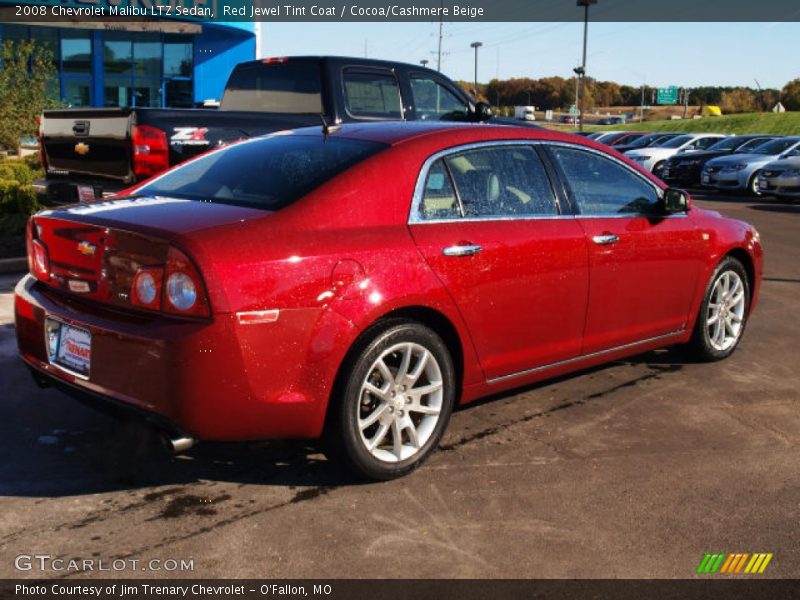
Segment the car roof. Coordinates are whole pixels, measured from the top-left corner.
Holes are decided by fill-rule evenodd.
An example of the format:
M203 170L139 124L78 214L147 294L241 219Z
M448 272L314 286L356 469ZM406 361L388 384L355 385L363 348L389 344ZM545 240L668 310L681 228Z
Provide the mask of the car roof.
M350 123L331 128L330 137L376 142L395 146L413 140L429 137L458 139L459 143L464 142L463 138L473 138L475 142L496 139L520 139L563 141L575 141L579 138L583 144L601 148L601 145L594 145L591 140L570 134L539 128L505 125L497 125L478 123L429 122L417 121L382 121L365 123ZM293 130L296 135L324 136L322 125Z

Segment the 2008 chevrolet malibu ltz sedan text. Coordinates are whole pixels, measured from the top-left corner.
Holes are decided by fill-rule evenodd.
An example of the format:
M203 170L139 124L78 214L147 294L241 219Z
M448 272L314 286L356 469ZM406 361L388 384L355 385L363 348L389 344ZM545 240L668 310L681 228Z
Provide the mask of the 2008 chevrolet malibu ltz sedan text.
M514 127L443 124L376 123L335 128L311 128L250 140L206 154L142 185L131 197L42 211L29 221L30 273L16 287L16 325L20 354L36 377L78 394L137 409L177 439L226 441L277 438L327 438L337 456L367 478L388 479L410 471L432 454L456 404L662 346L688 343L702 360L722 359L735 350L758 296L763 258L758 233L747 224L692 205L688 196L663 184L614 151L578 136Z

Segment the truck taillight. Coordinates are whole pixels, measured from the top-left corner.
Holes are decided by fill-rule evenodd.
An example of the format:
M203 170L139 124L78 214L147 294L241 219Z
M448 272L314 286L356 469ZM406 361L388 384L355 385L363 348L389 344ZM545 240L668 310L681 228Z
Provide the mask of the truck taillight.
M40 161L42 168L45 172L47 171L46 156L43 137L43 126L41 117L37 117L36 119L38 126L38 131L37 138L38 136L39 153Z
M165 170L169 167L169 146L166 133L156 127L145 125L136 125L133 130L133 161L134 173L139 180L148 178Z
M164 278L163 293L163 311L170 313L191 316L209 316L209 305L203 282L197 269L190 259L182 252L171 245L169 252Z

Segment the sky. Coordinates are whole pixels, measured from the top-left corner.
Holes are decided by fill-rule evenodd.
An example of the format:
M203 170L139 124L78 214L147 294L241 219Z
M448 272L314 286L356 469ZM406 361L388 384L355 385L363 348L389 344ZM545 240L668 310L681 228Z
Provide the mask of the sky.
M589 23L587 74L593 78L631 85L695 87L703 85L740 86L756 87L755 78L763 88L781 88L790 80L800 77L800 23ZM478 58L478 81L484 83L496 78L560 76L571 77L573 68L581 62L583 23L459 23L444 23L442 72L453 79L472 81L474 74L474 51L469 44L475 41L483 42ZM416 63L424 59L431 61L427 66L435 68L439 23L262 23L261 56L306 55L335 55L362 56Z

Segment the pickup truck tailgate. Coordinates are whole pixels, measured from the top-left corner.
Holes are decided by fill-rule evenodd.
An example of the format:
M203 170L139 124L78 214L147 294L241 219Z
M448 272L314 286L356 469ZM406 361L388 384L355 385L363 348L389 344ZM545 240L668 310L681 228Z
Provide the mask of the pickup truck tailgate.
M41 125L42 141L47 161L48 173L57 174L82 175L115 179L132 182L134 177L131 169L132 159L131 155L132 149L130 138L133 118L132 110L123 108L111 109L77 109L45 111Z

